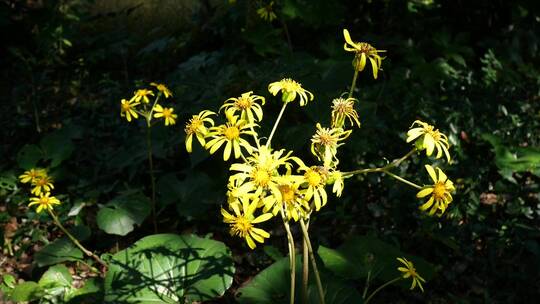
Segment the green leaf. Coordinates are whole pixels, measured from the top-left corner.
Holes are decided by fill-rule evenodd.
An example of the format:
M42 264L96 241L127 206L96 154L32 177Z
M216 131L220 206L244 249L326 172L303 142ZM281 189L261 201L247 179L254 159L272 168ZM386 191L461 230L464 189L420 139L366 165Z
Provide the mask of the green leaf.
M103 303L103 283L102 279L95 278L91 278L84 281L84 286L80 288L75 290L69 295L69 299L68 304L86 303Z
M71 293L76 289L71 285L73 280L68 268L64 265L59 264L51 267L45 272L41 278L38 283L40 287L44 290L47 295L60 296L65 297Z
M220 242L191 235L159 234L145 237L126 249L115 254L110 262L110 266L105 279L105 303L190 303L194 301L205 301L223 295L232 283L234 268L230 251L224 244Z
M43 153L39 147L35 145L31 145L27 144L18 152L17 157L17 162L20 167L26 170L28 170L37 166L39 160L43 158Z
M128 195L126 196L121 196L108 203L106 206L100 209L97 215L97 223L99 228L110 234L120 235L123 236L134 230L134 224L141 225L142 223L150 213L150 203L149 199L141 195Z
M4 274L2 277L2 281L4 285L10 288L14 288L16 283L16 280L14 276L10 274Z
M40 145L42 148L45 155L45 158L51 161L50 167L56 167L62 163L62 162L70 157L74 150L74 146L72 141L68 133L62 129L49 134L41 140Z
M286 257L274 263L255 276L255 278L246 285L238 290L236 295L239 303L276 304L288 304L290 296L290 282L289 259L290 258ZM321 279L325 293L325 303L332 304L363 303L361 296L355 288L347 282L328 273L321 266ZM319 303L318 293L314 279L314 275L310 274L310 280L308 284L308 303ZM295 297L300 303L301 292L300 288L301 276L301 259L299 255L296 258L296 284Z
M18 302L27 301L31 301L39 299L43 295L43 291L39 285L35 282L29 281L28 282L24 282L16 286L11 294L11 299Z
M80 260L84 257L82 251L77 248L68 238L64 237L56 240L43 247L40 251L35 254L34 258L40 268L41 267L61 263L67 261L75 261Z

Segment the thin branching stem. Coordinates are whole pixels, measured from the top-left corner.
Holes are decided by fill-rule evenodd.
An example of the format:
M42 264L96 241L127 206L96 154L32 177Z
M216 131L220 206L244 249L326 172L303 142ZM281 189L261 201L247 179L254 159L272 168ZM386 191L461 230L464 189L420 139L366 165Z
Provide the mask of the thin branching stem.
M300 219L300 223L304 238L306 242L308 248L308 252L311 262L317 286L318 293L320 302L321 304L325 304L325 297L323 288L315 257L313 251L309 236L308 231L303 219Z
M266 143L266 148L270 147L271 141L274 134L280 121L282 117L286 107L288 103L286 102L285 101L276 120L270 134L268 139Z
M369 302L373 297L375 295L381 290L386 287L402 279L401 277L398 277L392 280L387 282L379 287L372 293L370 295L364 302L364 304L368 304Z

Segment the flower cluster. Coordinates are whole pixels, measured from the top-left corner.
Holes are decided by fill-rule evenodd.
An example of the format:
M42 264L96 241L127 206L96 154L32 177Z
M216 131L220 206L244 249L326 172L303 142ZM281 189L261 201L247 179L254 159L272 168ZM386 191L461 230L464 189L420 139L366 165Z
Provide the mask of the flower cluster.
M49 211L53 210L53 205L59 205L60 201L55 197L51 195L51 190L54 189L53 180L47 173L46 169L36 168L32 168L19 176L19 180L23 183L28 183L32 186L31 193L36 196L30 198L30 202L28 206L32 206L37 205L36 213L40 213L44 209Z
M165 85L152 82L150 85L153 86L157 93L150 89L138 89L129 100L125 99L121 99L120 114L123 117L129 122L142 116L146 121L148 126L151 126L151 122L152 118L163 119L166 127L167 126L176 124L177 114L173 114L174 110L172 107L164 107L158 102L162 95L166 99L173 97L172 93Z

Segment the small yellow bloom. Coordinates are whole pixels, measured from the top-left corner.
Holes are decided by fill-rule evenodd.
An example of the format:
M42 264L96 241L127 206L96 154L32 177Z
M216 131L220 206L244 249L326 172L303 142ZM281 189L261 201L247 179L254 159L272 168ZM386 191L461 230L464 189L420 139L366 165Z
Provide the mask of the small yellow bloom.
M53 210L53 205L59 205L60 201L55 197L54 196L50 196L50 192L43 192L39 194L39 197L36 197L30 198L30 202L28 206L38 205L36 211L38 213L40 213L43 209L52 210Z
M286 103L293 101L296 97L298 95L300 99L300 105L304 106L308 103L308 97L310 102L314 97L312 93L302 88L301 84L289 78L285 78L277 82L271 83L268 88L270 93L275 96L280 92L282 93L282 101Z
M447 136L439 131L438 129L434 129L434 126L428 124L422 121L416 120L412 125L410 130L407 133L407 141L408 143L416 140L415 145L420 150L426 149L426 156L431 156L436 147L437 153L435 157L437 159L443 156L443 151L449 163L451 160L449 150L450 145L449 145ZM413 128L415 125L419 125L419 127Z
M136 106L140 104L138 101L122 99L121 102L121 117L126 117L127 121L131 123L132 117L136 119L138 118L138 114L135 109Z
M397 258L398 261L402 263L406 267L398 267L398 269L402 274L402 278L411 278L412 280L412 284L410 288L410 290L412 290L417 286L421 289L422 293L424 290L422 284L426 282L423 278L419 275L414 267L413 263L404 258Z
M229 208L233 210L233 214L222 208L221 213L224 218L224 222L230 225L230 234L244 238L249 247L252 249L256 248L255 240L260 243L264 243L264 239L270 237L269 233L262 229L254 227L254 224L260 223L269 220L274 216L270 213L264 213L256 217L255 218L254 213L257 208L258 202L254 199L250 204L250 200L241 198L229 204Z
M227 115L227 122L226 124L210 128L208 134L212 139L204 147L209 150L210 154L215 153L225 142L225 146L223 156L224 161L227 161L234 150L234 157L236 158L243 157L242 148L246 150L250 155L254 149L249 143L249 142L241 137L241 135L256 135L256 133L250 130L256 124L248 123L245 120L239 119L239 116L233 115L229 112Z
M253 91L249 91L251 92L243 93L240 97L234 98L230 98L226 100L224 104L220 109L230 110L233 114L240 110L241 114L240 119L245 120L250 123L257 121L261 121L263 117L263 111L261 105L265 105L265 98L261 96L256 95L252 95ZM260 105L255 101L260 101L261 103Z
M172 108L163 108L161 105L157 104L154 107L154 116L155 118L159 118L163 117L165 120L165 126L174 125L176 122L177 115L173 113L174 109Z
M277 16L273 10L273 7L274 3L272 0L269 4L258 9L257 10L257 14L264 20L270 22L277 18Z
M295 176L287 175L281 177L282 183L277 186L280 192L280 196L278 197L271 195L268 196L263 199L263 204L264 206L263 211L272 211L272 214L276 215L282 208L287 219L297 221L301 218L306 218L310 210L308 200L305 199L305 190L300 189L301 176Z
M347 29L343 29L343 34L345 39L344 50L356 53L353 62L354 69L360 72L364 70L366 64L367 58L371 62L372 69L374 79L377 79L378 71L381 67L381 63L384 58L377 53L386 52L385 50L378 50L369 44L364 42L353 42Z
M153 86L160 92L166 97L164 98L168 98L172 96L173 96L172 92L170 91L166 85L153 82L149 84Z
M346 98L348 99L341 98L337 98L332 101L332 127L337 128L343 128L345 124L345 120L347 117L352 127L355 123L360 129L360 124L358 114L354 108L354 104L357 100L354 98Z
M194 134L200 144L204 147L206 143L205 139L208 133L208 129L210 126L214 126L214 120L209 116L217 114L216 113L208 110L203 110L197 115L193 115L191 119L187 122L184 130L186 134L186 138L185 143L186 149L190 154L192 151L192 143ZM204 125L209 123L209 126Z
M23 174L19 176L21 183L26 183L30 182L33 183L39 178L43 177L47 175L46 170L37 168L33 168L29 170L24 172Z
M442 170L436 167L437 172L429 165L425 165L425 167L428 172L434 183L433 185L425 187L416 194L417 198L423 198L429 195L431 195L427 202L420 206L421 211L425 211L431 208L429 215L432 215L439 211L439 216L443 214L453 199L451 193L451 192L456 191L452 181L448 179Z
M352 130L348 130L346 131L341 128L323 128L318 122L316 125L317 131L313 136L311 140L311 150L312 154L316 156L319 160L324 162L324 166L329 167L335 166L340 162L337 158L337 148L343 144L338 143L346 139L347 139L352 132Z
M154 94L151 90L145 89L140 89L138 90L137 90L131 100L133 100L137 102L140 102L141 100L145 103L150 103L148 95L149 96L154 96Z
M325 189L327 177L327 173L322 170L319 167L314 166L310 167L301 167L298 171L304 171L304 183L306 188L305 197L308 201L313 198L313 202L315 206L316 211L319 211L322 206L326 205L327 201L327 194Z
M31 193L35 195L39 195L43 192L50 192L53 188L54 190L53 179L49 176L46 175L38 177L31 183L34 187L31 191Z

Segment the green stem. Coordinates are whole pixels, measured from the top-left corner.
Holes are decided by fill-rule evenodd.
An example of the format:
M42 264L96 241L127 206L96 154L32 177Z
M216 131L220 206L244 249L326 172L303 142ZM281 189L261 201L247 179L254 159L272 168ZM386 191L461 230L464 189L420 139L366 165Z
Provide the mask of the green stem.
M422 187L401 177L390 172L385 170L381 171L388 175L406 184L418 189L422 189Z
M280 210L284 225L287 234L288 244L289 257L290 271L290 304L294 304L295 298L295 288L296 264L295 266L296 259L294 239L290 229L290 226L287 219L286 219L284 210L282 205Z
M150 122L152 118L152 113L153 115L154 108L160 98L162 94L163 93L159 92L152 106L152 107L148 113L148 114L147 118L146 116L147 122L148 127L150 127Z
M358 70L355 69L355 71L352 82L348 96L348 98L351 98L353 94L356 84L358 74Z
M304 304L308 304L308 290L309 270L309 260L308 251L309 253L307 242L304 236L303 238L303 245L302 268L302 299Z
M381 290L389 285L390 285L402 279L400 278L402 277L398 277L392 280L387 282L379 287L372 293L371 294L364 302L364 304L368 304L369 302L375 294L376 294Z
M274 134L281 119L285 109L288 103L286 102L285 101L282 107L270 134L268 139L266 143L266 148L270 147L271 140Z
M317 265L313 251L313 250L309 237L308 231L303 219L300 219L300 223L304 238L306 242L308 249L308 253L310 258L316 281L319 298L321 304L325 304L325 299L324 292Z
M156 209L156 203L155 199L156 195L155 186L155 181L153 161L152 143L151 138L151 126L146 127L147 133L147 141L148 157L150 174L151 184L151 210L152 218L154 233L157 233L158 229L157 230Z
M396 167L400 164L405 160L416 152L416 148L414 148L402 157L398 159L383 167L360 169L347 172L343 172L342 174L344 178L348 178L356 174L361 174L377 172L383 172L395 167Z
M367 274L366 280L362 296L362 297L364 300L367 294L367 290L368 292L370 282L371 274L371 270L369 270Z
M291 39L287 25L284 19L283 18L279 18L282 24L286 37L289 50L292 55L293 52L293 48Z
M254 130L253 125L250 125L250 128L251 130L254 134L252 135L256 143L258 149L260 150L260 143L257 135L256 134L257 134Z
M54 222L68 237L81 251L88 256L92 257L97 262L103 266L107 268L107 264L100 258L92 252L88 250L83 246L80 243L61 223L56 215L53 210L48 209L49 213L53 219Z

